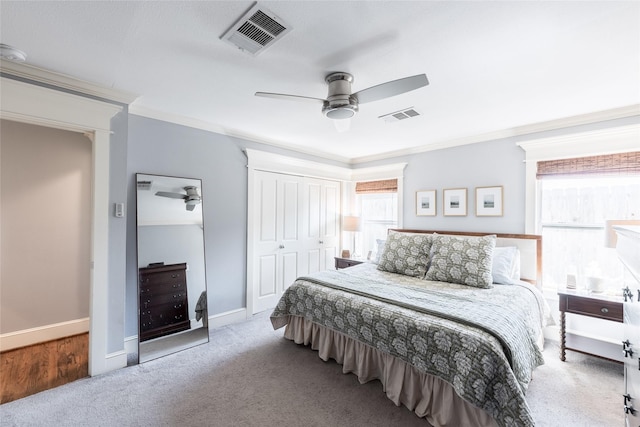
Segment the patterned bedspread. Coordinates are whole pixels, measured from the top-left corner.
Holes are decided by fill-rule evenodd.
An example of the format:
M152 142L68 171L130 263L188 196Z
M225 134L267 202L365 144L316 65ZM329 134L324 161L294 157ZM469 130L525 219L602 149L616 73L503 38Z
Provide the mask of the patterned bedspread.
M283 295L271 317L275 329L286 325L290 316L300 316L399 358L426 373L438 376L452 385L460 397L488 412L502 426L520 425L532 427L534 423L524 396L533 369L544 362L536 341L544 325L544 304L541 294L529 285L496 285L489 290L442 282L432 282L377 270L375 265L365 263L348 269L315 273L298 279Z

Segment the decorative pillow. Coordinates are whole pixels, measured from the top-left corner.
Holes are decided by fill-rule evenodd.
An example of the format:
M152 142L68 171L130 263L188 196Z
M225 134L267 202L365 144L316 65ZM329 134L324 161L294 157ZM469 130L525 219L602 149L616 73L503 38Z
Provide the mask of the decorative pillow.
M519 251L516 247L495 247L493 252L492 273L493 283L502 284L513 284L513 278L515 274L516 262L516 257Z
M390 231L387 237L386 242L378 263L378 270L418 277L424 277L427 267L432 240L432 235L428 234L397 232L395 231Z
M425 278L429 280L463 284L480 288L492 288L491 268L496 236L492 235L480 237L470 237L439 235L433 241L434 250L430 268Z

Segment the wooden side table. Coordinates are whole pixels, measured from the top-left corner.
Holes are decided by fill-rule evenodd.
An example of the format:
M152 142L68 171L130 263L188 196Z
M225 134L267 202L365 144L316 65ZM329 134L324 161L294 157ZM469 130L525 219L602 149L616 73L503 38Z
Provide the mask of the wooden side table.
M336 270L346 268L360 264L361 264L365 261L359 260L339 257L335 257L335 268Z
M566 361L566 350L570 350L599 357L599 356L566 346L566 313L570 313L622 323L623 321L623 303L615 299L586 292L587 291L567 290L558 291L559 299L560 321L560 360Z

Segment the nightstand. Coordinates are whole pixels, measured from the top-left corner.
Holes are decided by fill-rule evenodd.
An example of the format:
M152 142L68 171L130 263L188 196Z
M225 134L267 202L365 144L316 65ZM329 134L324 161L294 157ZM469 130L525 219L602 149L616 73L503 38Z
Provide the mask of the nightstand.
M347 258L335 257L335 268L336 270L346 268L360 264L361 264L365 261Z
M562 290L558 292L559 298L560 322L560 360L565 361L566 350L570 350L588 354L592 354L572 348L566 346L566 313L570 313L622 323L623 321L623 303L618 298L595 294L577 290ZM601 356L593 355L599 357Z

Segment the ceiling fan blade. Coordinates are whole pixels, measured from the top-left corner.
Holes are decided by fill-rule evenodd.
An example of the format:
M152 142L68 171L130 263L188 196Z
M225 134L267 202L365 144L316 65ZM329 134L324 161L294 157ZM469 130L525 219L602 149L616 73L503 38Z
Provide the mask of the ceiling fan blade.
M318 103L322 104L326 100L317 98L302 96L285 94L264 92L255 92L255 96L280 99L296 101L309 102Z
M185 197L185 195L178 193L166 192L160 191L155 193L156 196L166 197L170 198L179 199L184 199Z
M365 103L379 100L397 95L417 89L428 85L428 80L425 74L417 75L383 83L360 91L353 94L357 99L359 103Z

